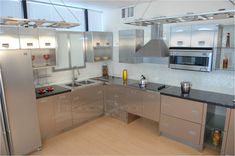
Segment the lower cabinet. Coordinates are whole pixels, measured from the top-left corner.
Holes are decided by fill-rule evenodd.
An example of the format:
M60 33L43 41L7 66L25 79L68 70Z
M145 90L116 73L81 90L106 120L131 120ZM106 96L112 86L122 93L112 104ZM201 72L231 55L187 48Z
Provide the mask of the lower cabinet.
M143 112L143 91L138 90L134 89L128 88L128 96L126 100L127 100L127 112L137 115L142 116Z
M202 150L203 149L204 137L205 126L206 120L207 108L207 104L202 103L183 99L167 96L161 95L161 105L160 126L160 133L164 135L194 147L198 149L198 150Z
M70 100L71 98L71 94L69 93L65 93L59 95L51 96L39 99L37 99L37 104L39 120L40 125L41 135L43 140L52 136L56 135L56 134L61 132L72 127L72 123L71 104Z
M235 155L235 145L234 141L235 137L234 132L235 134L235 109L230 109L229 112L231 113L227 114L227 115L228 120L227 131L225 131L223 142L221 153L223 155Z
M72 101L72 113L73 125L78 125L85 122L90 120L103 114L104 113L103 100L103 86L101 85L96 85L92 86L88 86L84 88L79 88L71 93Z
M104 91L105 89L104 95L105 111L106 115L111 116L122 121L127 122L128 118L128 113L129 113L150 119L150 120L159 121L160 115L160 93L156 92L151 92L138 90L133 88L130 88L122 86L114 85L106 85Z
M142 94L143 102L143 112L142 116L148 119L150 119L154 121L157 121L157 123L160 119L160 93L147 92L143 92Z
M122 86L112 85L105 85L104 88L104 98L105 110L105 114L112 117L120 120L124 122L128 122L127 121L128 116L126 111L127 107L126 97L128 96L126 88Z
M198 145L200 142L201 125L176 118L171 117L166 115L161 115L161 118L160 131L165 133L171 137L177 137L177 139L180 139L196 145Z

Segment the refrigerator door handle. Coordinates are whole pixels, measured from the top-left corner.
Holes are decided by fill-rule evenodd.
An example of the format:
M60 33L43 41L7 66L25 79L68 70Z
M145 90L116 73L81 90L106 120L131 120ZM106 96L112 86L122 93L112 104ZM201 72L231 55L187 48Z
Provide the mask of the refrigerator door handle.
M14 153L13 150L13 145L11 135L9 121L7 109L7 105L6 102L4 88L3 83L2 70L0 66L0 86L1 98L2 98L1 102L2 116L1 118L3 119L3 123L5 123L4 130L5 128L6 135L9 147L9 150L10 154Z

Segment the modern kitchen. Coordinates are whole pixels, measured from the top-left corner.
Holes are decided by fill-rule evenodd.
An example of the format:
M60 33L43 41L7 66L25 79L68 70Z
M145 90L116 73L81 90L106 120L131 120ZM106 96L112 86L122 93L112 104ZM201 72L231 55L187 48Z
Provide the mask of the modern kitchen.
M0 155L235 155L235 50L235 0L81 0L0 0L0 7L0 141L1 145Z

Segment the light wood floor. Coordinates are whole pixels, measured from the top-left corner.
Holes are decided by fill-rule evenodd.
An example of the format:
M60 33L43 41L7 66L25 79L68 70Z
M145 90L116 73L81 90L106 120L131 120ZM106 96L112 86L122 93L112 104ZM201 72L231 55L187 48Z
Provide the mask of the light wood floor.
M141 118L129 124L126 124L118 120L108 117L102 117L95 120L85 124L79 127L49 139L44 142L42 151L37 152L32 155L209 155L218 154L211 150L206 149L201 153L196 150L192 148L182 144L161 136L158 136L157 129L158 124L148 120Z

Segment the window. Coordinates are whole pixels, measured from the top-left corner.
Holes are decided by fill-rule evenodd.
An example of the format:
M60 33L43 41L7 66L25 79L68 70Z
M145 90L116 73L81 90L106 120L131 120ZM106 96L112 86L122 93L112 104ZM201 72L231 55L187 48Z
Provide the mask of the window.
M23 14L21 0L0 0L0 17L10 17L23 18Z
M122 18L126 18L129 17L127 18L132 17L134 16L134 7L127 7L129 8L125 8L121 9L121 16Z

